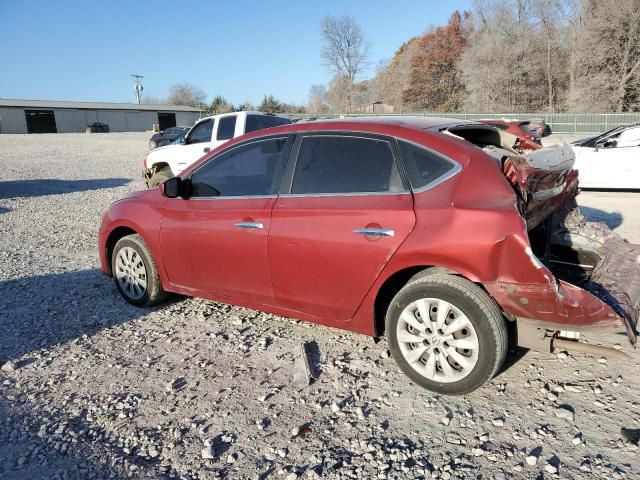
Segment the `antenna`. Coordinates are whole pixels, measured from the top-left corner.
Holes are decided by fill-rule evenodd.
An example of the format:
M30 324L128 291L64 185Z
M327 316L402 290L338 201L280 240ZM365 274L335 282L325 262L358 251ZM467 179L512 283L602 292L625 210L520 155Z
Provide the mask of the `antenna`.
M141 97L141 93L144 89L140 81L140 79L144 77L142 75L138 75L132 74L131 76L135 78L135 87L137 102L139 104L141 103L140 99Z

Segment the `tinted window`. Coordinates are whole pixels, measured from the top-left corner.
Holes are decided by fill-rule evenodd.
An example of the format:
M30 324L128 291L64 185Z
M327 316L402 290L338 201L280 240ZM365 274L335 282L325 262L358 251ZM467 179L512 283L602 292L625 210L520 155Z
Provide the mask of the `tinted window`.
M331 193L399 192L403 190L401 181L389 143L381 140L346 137L317 136L303 138L300 148L294 174L291 193L298 194Z
M246 120L245 133L272 127L289 124L292 122L289 119L282 117L270 115L261 115L249 114Z
M237 116L227 116L219 119L217 134L216 139L219 140L227 140L233 138L234 136L236 121Z
M426 185L454 168L454 164L441 156L429 150L399 140L401 155L413 188L418 189Z
M188 136L187 143L191 144L198 143L209 142L211 141L212 133L213 120L206 120L196 125L191 131Z
M192 196L216 196L220 191L219 196L269 195L277 192L280 182L280 176L282 164L282 153L287 139L283 138L255 142L236 148L213 159L195 171L191 178L193 189Z

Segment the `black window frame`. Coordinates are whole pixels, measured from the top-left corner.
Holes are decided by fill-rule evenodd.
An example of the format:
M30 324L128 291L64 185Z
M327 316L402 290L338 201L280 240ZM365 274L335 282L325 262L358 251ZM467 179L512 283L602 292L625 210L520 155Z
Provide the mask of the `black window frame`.
M237 124L238 115L226 115L218 118L216 129L216 133L215 137L216 141L229 140L235 137L235 132ZM222 122L229 119L233 119L233 130L230 137L221 138L219 137L220 131L220 127Z
M255 143L272 140L285 139L285 145L282 152L280 162L274 172L274 177L280 177L280 186L281 184L290 159L291 149L295 139L295 135L289 134L278 134L254 138L228 147L206 159L192 171L187 174L183 179L191 182L193 175L210 163L234 150L248 146ZM205 200L219 199L221 200L228 199L257 198L272 198L277 197L280 193L280 188L276 188L274 193L263 195L239 195L233 196L229 195L225 196L189 196L188 199ZM274 181L277 186L277 181Z
M358 196L391 195L399 195L411 193L411 187L401 161L396 139L389 136L364 132L324 131L310 132L297 133L290 152L285 172L284 173L280 190L280 195L295 197L335 197ZM303 139L310 137L346 137L359 138L387 142L391 150L394 162L402 183L402 190L398 192L365 192L331 193L291 193L295 171L299 158L300 149Z

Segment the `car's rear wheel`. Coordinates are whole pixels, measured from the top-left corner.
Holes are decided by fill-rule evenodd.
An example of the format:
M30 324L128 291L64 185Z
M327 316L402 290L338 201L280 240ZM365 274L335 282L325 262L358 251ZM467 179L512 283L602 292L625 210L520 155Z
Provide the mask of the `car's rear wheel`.
M491 379L503 363L507 349L507 328L503 317L495 301L476 285L463 278L453 275L435 274L420 277L410 282L400 290L390 304L386 318L386 333L391 353L403 372L417 384L436 393L455 395L468 393L478 388Z
M173 177L173 174L171 170L168 166L166 166L154 172L147 182L149 188L154 188L156 187L168 179Z
M151 306L163 301L168 296L162 287L157 268L148 247L139 235L133 234L122 238L117 242L113 250L111 261L113 275L117 288L126 301L137 306Z

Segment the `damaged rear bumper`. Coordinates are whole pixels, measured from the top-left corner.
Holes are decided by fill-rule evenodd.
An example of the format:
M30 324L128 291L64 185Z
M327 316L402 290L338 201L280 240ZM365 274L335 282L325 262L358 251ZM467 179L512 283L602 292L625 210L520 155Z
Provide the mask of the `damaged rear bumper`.
M595 330L619 331L624 329L631 343L635 345L637 341L637 325L640 308L640 245L629 244L605 224L585 221L574 199L557 211L552 222L553 232L550 236L551 245L550 257L543 259L555 277L548 284L527 284L498 281L483 284L507 314L530 327L553 332L568 331L579 332ZM571 269L579 269L583 276L572 274ZM586 266L584 258L591 259Z

